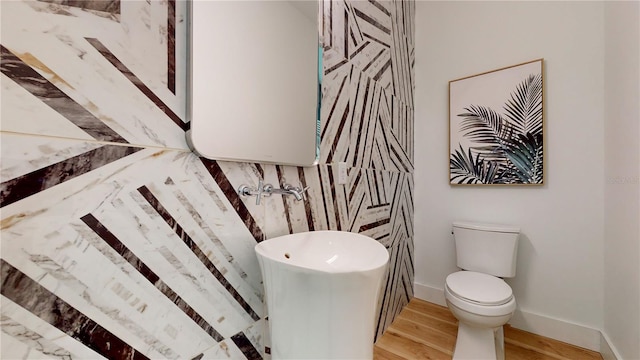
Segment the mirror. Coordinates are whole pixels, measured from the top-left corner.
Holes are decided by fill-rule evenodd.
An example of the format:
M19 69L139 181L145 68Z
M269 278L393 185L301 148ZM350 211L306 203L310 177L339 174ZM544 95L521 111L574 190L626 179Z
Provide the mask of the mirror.
M263 1L218 1L196 0L190 2L189 22L190 55L188 107L187 113L191 123L187 138L190 148L199 155L211 159L306 166L315 165L319 157L319 115L322 50L319 43L318 18L319 8L318 1Z

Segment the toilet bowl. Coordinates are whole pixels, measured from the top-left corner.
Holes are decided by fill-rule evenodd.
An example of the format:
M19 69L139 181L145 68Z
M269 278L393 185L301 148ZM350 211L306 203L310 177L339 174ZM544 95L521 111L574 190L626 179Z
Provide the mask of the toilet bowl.
M498 277L474 271L459 271L449 275L445 282L445 297L447 305L455 317L459 320L458 333L453 359L493 359L504 360L504 344L503 325L507 323L516 309L516 302L511 289L508 284Z

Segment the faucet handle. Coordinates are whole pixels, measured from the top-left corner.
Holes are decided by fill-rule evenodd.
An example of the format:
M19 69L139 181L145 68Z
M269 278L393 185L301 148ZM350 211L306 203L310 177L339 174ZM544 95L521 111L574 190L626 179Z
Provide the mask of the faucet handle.
M259 180L257 188L252 188L249 186L244 184L239 187L237 191L239 195L244 196L256 196L256 205L260 205L261 198L265 193L265 197L271 195L271 191L273 187L271 184L263 185L263 180Z
M306 201L307 198L306 194L307 192L310 187L311 186L307 186L307 187L302 188L300 192L302 197L302 199Z
M259 179L258 184L256 191L256 205L260 205L261 198L264 190L263 181L264 180Z

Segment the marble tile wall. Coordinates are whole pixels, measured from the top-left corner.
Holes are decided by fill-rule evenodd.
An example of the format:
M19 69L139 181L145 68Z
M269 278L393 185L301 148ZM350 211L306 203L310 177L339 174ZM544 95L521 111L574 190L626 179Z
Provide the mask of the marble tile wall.
M261 278L253 248L257 242L278 235L310 230L333 229L363 233L380 241L390 252L391 260L379 306L377 334L382 332L413 294L413 171L414 1L324 1L321 28L324 47L324 71L320 166L307 168L253 163L222 162L198 158L188 150L183 133L190 126L185 117L186 57L185 2L172 0L123 1L44 0L40 1L3 1L0 5L1 80L0 185L1 245L0 358L262 359L269 356ZM311 187L306 202L272 195L257 206L252 198L240 198L234 191L241 184L257 184L259 178L274 184L286 182ZM348 183L340 186L335 182L337 161L349 163Z

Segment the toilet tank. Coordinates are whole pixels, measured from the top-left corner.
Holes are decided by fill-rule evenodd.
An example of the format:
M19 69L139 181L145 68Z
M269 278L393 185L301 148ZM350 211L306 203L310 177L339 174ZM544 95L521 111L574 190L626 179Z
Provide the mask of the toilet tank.
M520 229L514 226L506 225L474 223L470 222L453 222L453 231L456 250L457 266L462 269L471 271L475 271L501 277L514 277L516 273L516 264L517 246Z

